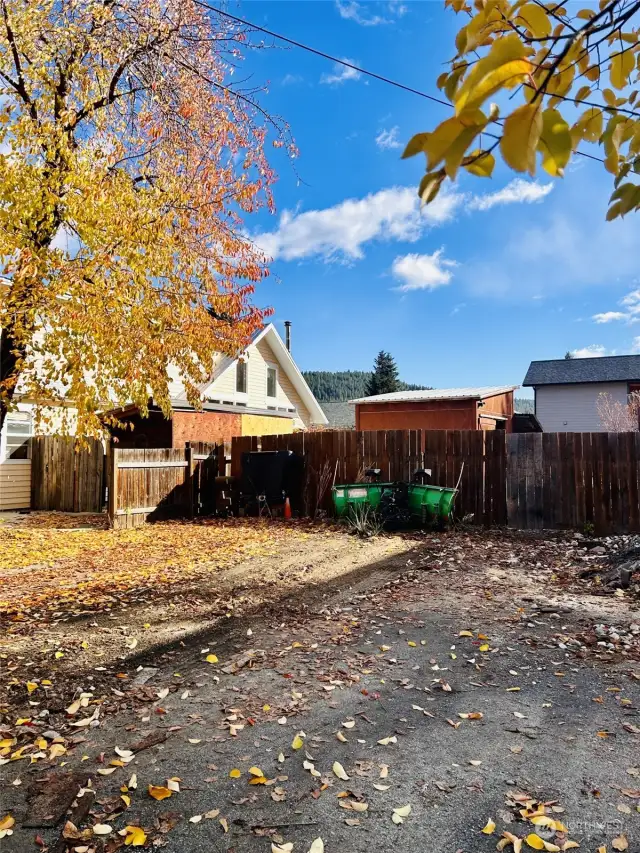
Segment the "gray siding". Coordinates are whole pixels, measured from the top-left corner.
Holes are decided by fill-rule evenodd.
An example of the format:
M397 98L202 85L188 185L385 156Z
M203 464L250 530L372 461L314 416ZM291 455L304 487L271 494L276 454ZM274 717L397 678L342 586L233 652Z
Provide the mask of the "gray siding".
M544 386L536 388L536 414L545 432L597 432L604 431L597 410L597 400L600 393L608 393L615 400L625 404L627 400L627 382L612 382L610 383L590 383Z

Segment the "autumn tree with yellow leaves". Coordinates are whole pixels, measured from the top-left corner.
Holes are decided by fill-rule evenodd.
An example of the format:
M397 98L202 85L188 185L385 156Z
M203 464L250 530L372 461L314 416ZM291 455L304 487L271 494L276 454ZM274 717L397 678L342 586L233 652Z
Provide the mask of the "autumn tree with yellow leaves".
M430 132L419 133L409 141L403 157L425 153L428 167L419 187L420 198L427 203L435 197L446 178L454 180L461 166L476 176L491 177L498 151L506 165L517 172L535 174L539 164L550 176L560 176L577 149L602 160L614 183L607 218L612 219L640 208L640 113L638 105L640 3L629 0L600 0L599 6L581 8L579 3L542 2L535 0L511 3L506 0L445 0L464 22L455 39L456 54L437 82L451 103L455 113Z
M78 431L89 435L101 429L97 414L102 408L133 402L144 408L151 397L169 413L168 372L171 365L180 370L190 400L197 401L198 385L209 377L215 352L235 354L261 324L265 313L251 303L254 286L266 273L265 260L247 238L242 217L271 202L270 187L275 178L264 153L270 121L276 131L275 144L288 144L285 131L258 106L257 92L231 86L229 81L247 37L243 29L187 0L0 0L0 251L6 280L0 291L0 429L10 406L19 398L49 402L70 399L78 409Z

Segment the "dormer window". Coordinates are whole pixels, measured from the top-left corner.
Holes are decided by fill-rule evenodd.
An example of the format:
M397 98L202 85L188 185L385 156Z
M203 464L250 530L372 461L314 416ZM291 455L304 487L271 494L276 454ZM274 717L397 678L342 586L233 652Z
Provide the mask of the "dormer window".
M236 367L236 392L242 394L247 394L247 380L248 366L246 361L242 360L238 360Z

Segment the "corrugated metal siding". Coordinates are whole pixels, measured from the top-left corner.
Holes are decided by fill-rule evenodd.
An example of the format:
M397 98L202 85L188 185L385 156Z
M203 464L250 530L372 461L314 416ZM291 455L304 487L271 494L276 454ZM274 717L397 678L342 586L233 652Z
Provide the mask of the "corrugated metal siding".
M593 383L544 386L536 388L536 414L545 432L595 432L604 431L597 410L597 400L600 393L608 393L615 400L625 404L627 400L627 382L617 383Z
M0 510L26 509L30 508L31 470L31 460L12 460L14 461L0 463Z

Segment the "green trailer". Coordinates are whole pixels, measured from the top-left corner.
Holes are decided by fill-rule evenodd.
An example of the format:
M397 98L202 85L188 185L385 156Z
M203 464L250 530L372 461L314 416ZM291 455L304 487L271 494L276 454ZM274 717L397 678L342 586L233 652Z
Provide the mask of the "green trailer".
M442 487L427 484L411 483L408 487L408 502L412 517L417 518L421 524L433 523L442 524L446 523L452 518L454 501L458 489Z
M435 523L440 525L445 524L452 518L453 505L457 489L413 482L409 484L385 482L374 482L340 485L333 488L333 502L337 517L343 518L359 506L367 506L374 511L378 511L382 502L384 509L392 505L396 508L405 507L412 519L421 524Z
M353 507L366 505L377 511L385 491L394 489L395 483L357 483L337 486L332 489L334 506L337 517L341 518L347 516Z

